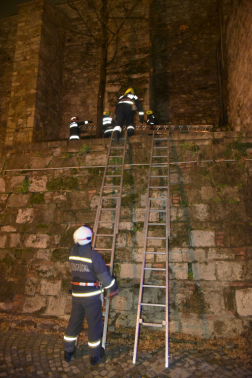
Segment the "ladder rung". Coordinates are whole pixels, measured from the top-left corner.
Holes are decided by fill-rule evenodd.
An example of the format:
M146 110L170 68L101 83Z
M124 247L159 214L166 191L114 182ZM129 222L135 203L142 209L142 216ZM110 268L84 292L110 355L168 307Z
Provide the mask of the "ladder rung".
M104 185L103 189L104 188L109 188L114 187L117 188L115 187L120 187L120 185Z
M161 307L166 307L166 305L158 304L143 303L141 303L141 305L146 306Z
M162 268L145 268L143 269L148 270L161 271L166 271L166 269Z
M163 138L154 138L154 141L157 141L155 140L160 141L162 140L165 141L163 140L167 141L167 139Z
M162 240L160 239L164 240L167 238L165 237L147 237L147 239L154 239L158 240L156 239L160 240Z
M150 189L155 188L160 188L163 189L161 188L165 189L164 188L168 189L167 186L149 186Z
M95 246L95 250L100 251L112 251L112 249L107 249L96 247Z
M96 234L97 238L99 236L108 237L112 237L115 235L111 234Z
M167 158L169 156L165 155L163 156L152 156L152 158Z
M148 226L157 225L161 225L166 226L166 223L148 223ZM105 221L104 223L106 223Z
M166 210L161 210L155 209L157 210L149 210L149 212L166 212Z
M166 168L169 166L165 163L162 164L164 165L151 165L152 168Z
M118 197L114 196L116 197L112 197L106 196L108 197L102 197L102 199L117 199L120 197L116 196Z
M116 211L116 208L101 208L102 211ZM107 198L106 196L105 198Z
M108 177L121 177L121 175L106 175L105 177L107 178Z
M168 178L167 175L161 175L163 176L160 175L156 176L154 175L149 176L152 178L152 177L161 178Z
M114 156L110 155L109 157L110 159L117 158L123 158L125 156L121 155L123 156Z
M98 223L115 223L115 221L98 221Z
M120 147L122 146L118 147L111 147L111 149L124 149L124 147Z
M151 197L147 199L152 200L164 200L168 199L168 197L164 197L154 198Z
M162 255L166 255L166 253L164 252L143 252L146 254L155 254Z
M167 147L163 147L159 146L161 147L157 146L153 146L153 150L155 148L163 149L167 149Z
M122 167L122 163L121 165L110 165L106 166L109 168L110 167Z
M166 286L152 285L142 285L143 287L156 288L166 288Z
M162 327L165 326L159 323L146 323L142 322L141 324L144 326L151 326L158 327Z

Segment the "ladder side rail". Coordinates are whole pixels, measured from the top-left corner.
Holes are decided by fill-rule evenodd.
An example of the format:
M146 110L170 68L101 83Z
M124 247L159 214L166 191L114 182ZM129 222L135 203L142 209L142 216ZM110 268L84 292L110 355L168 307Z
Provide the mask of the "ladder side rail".
M170 153L169 142L169 132L168 130L167 137L167 189L166 210L166 326L165 324L166 330L165 355L165 367L168 368L169 366L169 248L170 226L170 158L169 151Z
M104 187L108 166L109 161L110 157L110 153L112 144L112 140L113 134L110 139L110 141L107 155L107 159L104 172L103 177L101 188L96 215L93 232L93 246L95 246L97 230L98 230L98 224L99 222L102 205L103 200L102 199Z
M124 145L122 164L121 171L120 192L116 202L116 210L114 227L113 234L112 248L110 258L110 273L112 276L113 270L115 252L116 240L116 236L118 232L119 225L120 211L121 206L122 190L123 183L124 165L125 161L126 145L126 136L125 134ZM102 341L102 346L105 350L106 343L107 331L108 323L109 311L110 303L110 299L108 296L106 299L103 330ZM111 137L111 142L112 140L113 134Z
M137 314L137 318L135 336L134 348L133 357L133 364L136 364L137 351L138 345L139 334L139 330L141 311L141 306L143 290L143 286L145 270L145 266L147 243L148 225L149 209L150 205L149 194L149 189L151 176L152 164L152 160L154 141L154 137L155 133L153 132L151 148L150 157L150 162L148 178L147 194L146 198L147 200L147 204L145 212L144 229L144 236L145 234L144 243L143 259L142 266L141 279L140 283L139 296Z

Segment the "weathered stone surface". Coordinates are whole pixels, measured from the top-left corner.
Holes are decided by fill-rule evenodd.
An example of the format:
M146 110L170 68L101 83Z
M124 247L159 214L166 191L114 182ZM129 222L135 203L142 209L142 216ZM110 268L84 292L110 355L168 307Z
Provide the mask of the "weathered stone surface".
M7 203L7 207L11 207L18 208L26 207L30 198L30 194L11 194L9 198L8 199Z
M236 302L237 312L240 316L251 316L252 314L252 288L245 288L247 289L236 290L235 295Z
M185 263L170 263L169 268L170 266L171 272L171 279L181 280L185 280L188 279L188 265Z
M120 296L116 296L114 299L112 303L112 311L113 309L116 311L127 311L131 310L133 301L133 291L130 289L124 289L120 291Z
M193 263L193 267L192 265L193 270L193 274L194 280L216 280L216 268L214 263Z
M59 295L61 286L61 280L57 281L47 281L43 280L41 281L41 285L40 294L42 295L51 296L55 296Z
M30 184L29 189L30 192L41 192L46 191L47 176L43 176L39 178L37 178L31 177L29 180Z
M235 262L231 262L225 261L227 262L221 261L217 261L216 264L218 278L225 281L234 281L238 280L238 281L242 280L243 274L243 267L241 263L237 261Z
M21 224L27 223L31 223L33 221L34 215L34 209L32 208L27 208L25 209L20 209L18 210L18 214L16 219L16 223Z
M38 248L47 248L48 246L49 241L50 237L48 235L44 234L38 234L34 235L28 235L25 237L24 244L25 247Z
M3 226L2 228L1 226L1 231L4 232L16 232L17 230L15 227L11 226Z
M9 244L10 248L20 247L21 245L21 235L19 234L10 234L10 239Z
M27 297L23 306L22 311L24 313L35 313L38 311L40 311L45 310L47 303L46 298L38 295L33 296L35 297Z
M65 315L66 297L61 296L59 297L49 297L48 300L48 305L45 313L46 315L55 316L61 316Z
M4 194L5 190L5 180L2 178L0 178L0 192L3 192Z
M128 263L122 263L120 266L120 278L122 279L127 278L136 279L140 279L141 265L139 264L133 264L135 265Z
M192 218L201 221L205 221L209 219L210 217L210 210L208 205L202 204L194 204L192 207L191 212Z
M5 248L6 243L7 239L7 236L5 235L1 235L0 238L0 248Z
M38 279L31 277L27 279L25 289L25 294L31 296L35 296L37 285L37 280Z
M215 233L212 231L195 230L190 232L190 240L191 246L198 247L211 247L215 246Z

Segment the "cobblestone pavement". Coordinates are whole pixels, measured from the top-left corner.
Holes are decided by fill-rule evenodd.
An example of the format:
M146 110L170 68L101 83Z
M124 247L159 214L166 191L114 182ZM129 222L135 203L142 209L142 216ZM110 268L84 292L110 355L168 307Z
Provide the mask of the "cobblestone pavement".
M165 368L165 364L164 347L151 353L145 352L138 353L136 366L132 362L132 349L125 346L107 347L105 356L97 366L91 366L89 362L87 346L83 344L77 348L73 361L67 364L64 360L62 345L62 338L54 335L44 335L12 330L10 331L0 332L0 377L5 377L9 378L16 377L56 377L62 378L75 377L96 378L111 377L135 378L142 377L146 378L151 377L162 378L166 377L175 378L190 378L194 377L205 378L252 378L252 366L242 364L237 362L231 358L221 350L205 350L200 353L193 349L185 351L181 350L175 351L170 360L169 368Z

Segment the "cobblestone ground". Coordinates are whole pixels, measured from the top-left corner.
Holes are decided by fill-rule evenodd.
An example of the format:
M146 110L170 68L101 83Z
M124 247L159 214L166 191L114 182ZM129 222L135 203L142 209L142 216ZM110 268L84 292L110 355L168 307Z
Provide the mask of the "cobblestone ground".
M59 378L78 377L94 378L110 377L134 378L143 377L147 378L152 377L189 378L193 377L206 378L252 378L252 367L235 361L222 351L214 350L205 350L200 353L193 349L185 351L181 350L175 351L170 360L169 368L165 368L165 364L164 347L151 353L143 352L139 353L137 357L137 364L133 366L132 359L132 349L126 346L114 346L106 348L106 355L97 366L91 366L89 362L87 346L83 344L77 348L74 358L70 363L66 363L64 359L62 345L62 338L54 335L47 335L31 333L25 333L21 331L10 330L11 331L0 332L0 377L55 377Z

